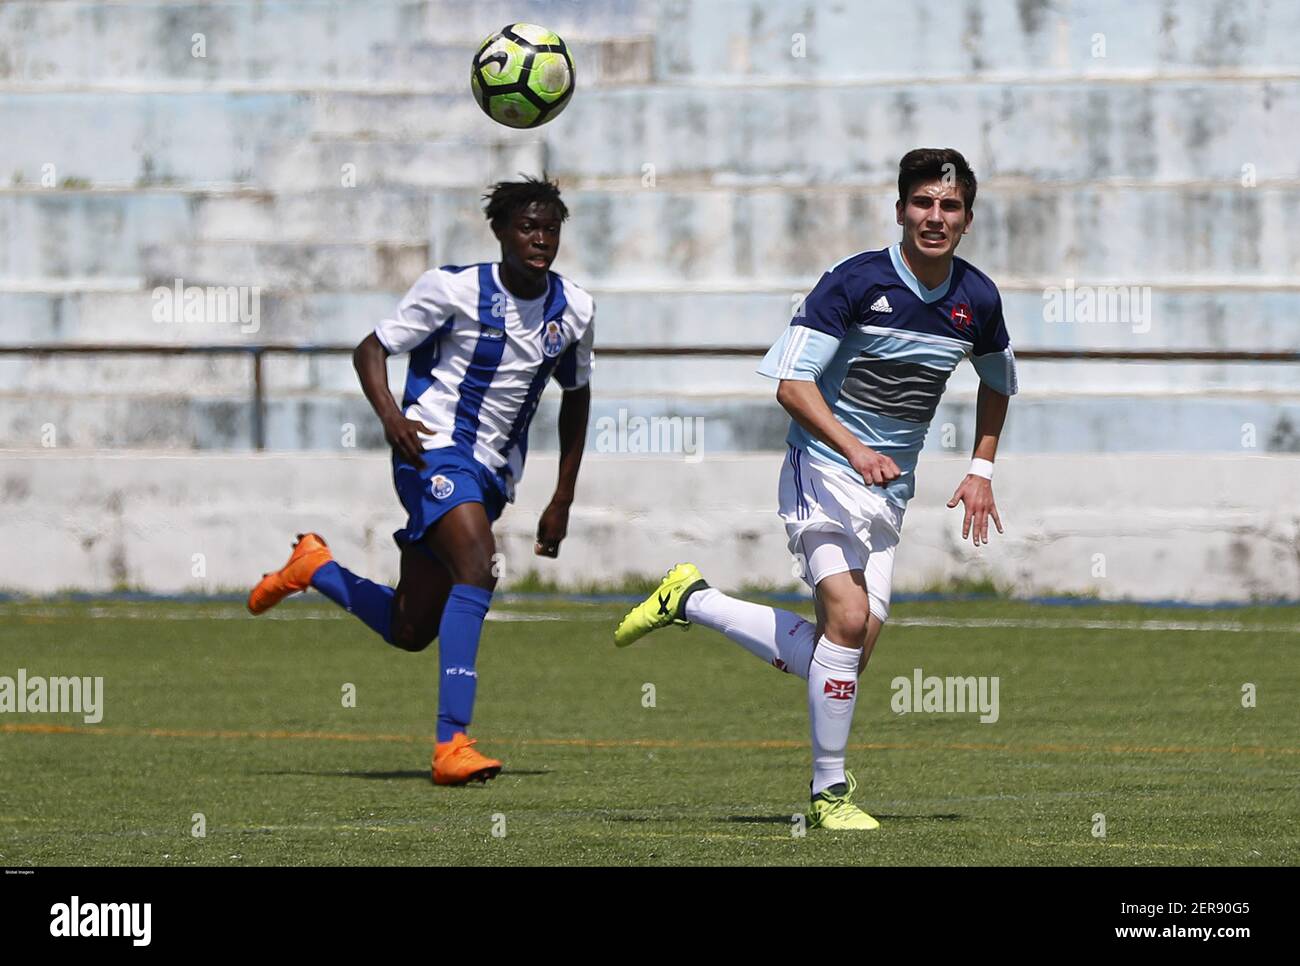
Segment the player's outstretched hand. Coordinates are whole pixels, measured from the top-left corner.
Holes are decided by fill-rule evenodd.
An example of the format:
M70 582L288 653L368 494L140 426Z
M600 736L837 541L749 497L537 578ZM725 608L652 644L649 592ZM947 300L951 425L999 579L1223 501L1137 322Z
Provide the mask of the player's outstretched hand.
M849 460L852 467L860 474L867 485L883 485L896 479L902 474L894 459L864 446L852 453Z
M991 481L982 477L968 474L958 487L948 504L948 508L955 508L960 502L965 504L965 513L962 532L963 541L970 536L975 546L989 543L989 533L988 520L992 519L999 534L1004 532L996 507L992 491Z
M424 466L424 448L419 434L429 435L432 431L422 423L399 414L383 421L385 437L389 444L406 462L418 468Z
M565 501L553 499L540 517L535 548L535 555L554 558L558 557L559 545L566 535L570 508L570 504Z

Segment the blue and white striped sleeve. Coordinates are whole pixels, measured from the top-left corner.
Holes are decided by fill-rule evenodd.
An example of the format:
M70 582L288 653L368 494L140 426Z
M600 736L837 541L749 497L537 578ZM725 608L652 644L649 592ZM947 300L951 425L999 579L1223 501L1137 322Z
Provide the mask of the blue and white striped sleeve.
M589 384L594 363L594 317L580 339L568 347L559 358L553 376L562 389L567 391L581 388Z

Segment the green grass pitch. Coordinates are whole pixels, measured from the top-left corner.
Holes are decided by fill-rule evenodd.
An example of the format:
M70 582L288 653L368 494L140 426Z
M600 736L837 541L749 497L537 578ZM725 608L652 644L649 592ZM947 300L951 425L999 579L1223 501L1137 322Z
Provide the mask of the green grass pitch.
M498 606L483 638L475 735L506 771L486 787L435 788L427 775L438 672L435 649L412 655L390 649L353 619L314 596L253 620L235 603L0 603L0 674L103 676L103 720L92 726L74 714L0 713L4 774L0 805L0 865L568 864L1283 865L1300 862L1300 607L1206 611L1113 606L1048 607L999 600L898 604L860 688L849 762L862 784L856 800L883 823L879 833L797 833L809 775L804 687L706 629L660 631L624 652L613 648L610 633L624 605L525 600ZM999 678L999 719L984 725L974 713L894 713L890 681L921 667L926 675L985 675ZM1256 707L1242 707L1245 684L1254 685ZM344 707L345 684L355 686L355 707ZM199 812L207 834L194 836Z

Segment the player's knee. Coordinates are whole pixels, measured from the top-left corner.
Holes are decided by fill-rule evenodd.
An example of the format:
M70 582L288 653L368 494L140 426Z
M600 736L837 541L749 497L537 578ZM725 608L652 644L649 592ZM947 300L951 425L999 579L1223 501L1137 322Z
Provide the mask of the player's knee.
M457 584L466 584L487 590L497 590L497 576L491 563L484 559L484 562L472 563L460 568L456 576Z
M409 652L418 652L424 650L437 638L437 624L431 628L426 625L420 625L404 622L393 626L391 633L392 642L396 647Z
M496 570L490 558L476 558L457 567L454 579L457 584L467 584L494 592L497 581Z
M847 647L861 647L865 641L868 626L869 614L869 607L864 602L843 607L832 614L827 614L826 633L835 642Z

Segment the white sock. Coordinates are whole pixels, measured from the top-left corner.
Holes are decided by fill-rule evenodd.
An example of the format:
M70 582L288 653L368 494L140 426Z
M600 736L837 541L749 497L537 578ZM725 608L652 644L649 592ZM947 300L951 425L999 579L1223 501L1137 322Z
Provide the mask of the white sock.
M720 632L766 663L805 679L813 651L815 627L812 623L791 612L730 597L712 587L693 592L687 599L685 613L686 619Z
M813 771L812 794L816 795L833 785L845 782L845 755L855 706L860 650L835 644L823 635L816 644L808 675L808 698L813 750Z

